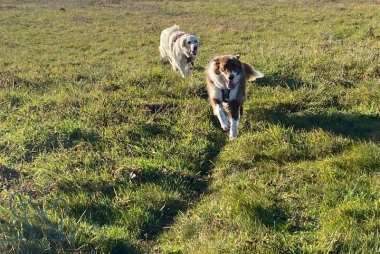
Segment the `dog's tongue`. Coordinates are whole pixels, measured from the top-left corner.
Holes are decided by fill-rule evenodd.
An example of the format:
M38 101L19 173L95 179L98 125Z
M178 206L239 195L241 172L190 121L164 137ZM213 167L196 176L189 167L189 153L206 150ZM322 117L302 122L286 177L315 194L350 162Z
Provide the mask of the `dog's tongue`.
M235 87L235 85L232 80L229 80L227 84L227 88L230 89L234 89Z

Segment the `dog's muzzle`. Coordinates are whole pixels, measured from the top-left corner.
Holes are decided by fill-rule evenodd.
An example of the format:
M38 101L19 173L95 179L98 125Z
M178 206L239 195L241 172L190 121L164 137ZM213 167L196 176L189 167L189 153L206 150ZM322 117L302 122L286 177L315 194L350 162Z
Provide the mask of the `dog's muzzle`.
M195 46L191 49L190 53L194 56L197 54L197 48L199 47Z
M226 83L227 89L230 89L231 90L235 88L236 86L236 85L233 81L234 76L232 75L231 75L227 78L229 79L226 79ZM232 79L231 77L232 76Z

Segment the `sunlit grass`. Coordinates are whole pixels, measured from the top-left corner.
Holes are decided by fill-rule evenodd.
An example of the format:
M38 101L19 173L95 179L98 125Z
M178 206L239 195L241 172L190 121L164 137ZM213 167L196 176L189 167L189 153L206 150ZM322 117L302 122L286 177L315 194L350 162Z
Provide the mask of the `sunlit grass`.
M33 203L27 214L33 214L50 209L57 198L67 200L68 212L63 221L62 233L70 239L54 241L46 236L47 224L39 217L28 220L37 239L33 242L29 231L20 241L0 243L1 252L22 253L325 253L378 253L379 218L380 120L379 63L380 35L378 3L374 1L155 1L114 0L58 1L37 0L33 1L3 1L0 5L0 178L2 184L0 214L2 240L21 233L20 223L9 210L9 199L16 190L27 190L33 195ZM238 53L266 76L247 86L248 97L236 140L229 143L227 134L221 131L206 99L204 74L207 62L213 55ZM201 42L200 52L189 79L183 79L159 58L158 48L160 31L175 23L186 31L198 35Z

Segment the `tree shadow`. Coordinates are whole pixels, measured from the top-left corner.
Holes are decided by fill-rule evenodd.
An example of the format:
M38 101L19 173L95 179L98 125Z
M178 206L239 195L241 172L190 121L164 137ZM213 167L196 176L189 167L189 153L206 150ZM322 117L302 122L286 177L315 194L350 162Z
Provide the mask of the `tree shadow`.
M195 174L168 170L160 167L126 168L120 169L115 177L114 183L106 182L102 184L89 182L85 183L78 180L67 184L66 188L70 188L70 186L76 186L80 189L85 189L89 192L95 193L102 193L102 198L95 200L90 204L77 205L71 208L69 214L76 218L83 217L90 223L99 226L103 226L117 224L123 214L116 210L112 204L113 201L116 197L115 190L127 188L139 189L143 186L152 185L156 185L168 192L176 192L180 194L180 199L171 198L153 201L152 205L144 208L144 213L149 214L148 219L139 227L140 231L137 238L144 242L148 242L158 237L165 229L170 228L175 221L175 218L179 213L184 212L193 204L197 203L203 194L207 192L209 186L208 177L213 167L213 162L225 145L227 138L223 141L218 134L215 136L210 134L208 137L210 144L205 147L205 153L200 155L196 154L189 155L190 161L198 166L191 170ZM141 135L153 138L158 135L162 135L170 131L170 129L161 129L155 124L146 123L146 125L141 126L142 133L133 133L132 141L136 142L142 139ZM124 249L134 248L120 243L120 251L115 250L113 253L123 253ZM130 250L124 253L139 253L137 245L135 250ZM143 154L143 157L149 155ZM126 241L125 244L131 244Z
M310 83L306 82L299 78L295 75L291 73L289 74L284 74L280 72L276 72L272 74L267 74L262 78L256 80L255 83L259 86L266 86L275 87L279 86L285 88L287 88L293 91L298 89L304 86L310 87L314 86Z
M186 201L180 200L168 200L160 210L153 209L149 211L151 215L150 220L141 227L141 231L140 238L147 240L151 240L155 238L166 228L170 228L173 223L176 216L181 212L183 212L189 209L190 205L198 202L203 194L207 192L209 184L207 177L210 173L213 167L213 162L220 152L226 141L214 140L213 145L208 146L206 150L208 151L207 156L196 164L200 165L198 169L193 169L200 174L192 176L176 172L164 172L161 170L155 169L144 172L137 176L143 184L150 183L162 184L164 181L166 186L174 186L176 191L181 192L181 197L186 197ZM178 187L178 179L180 179L182 188L175 188Z
M292 109L293 105L286 103L282 103L270 109L260 109L251 112L260 120L268 121L273 123L282 125L288 128L291 127L297 130L305 130L309 131L316 128L320 128L333 134L347 137L356 140L360 140L371 141L376 143L380 143L380 117L377 115L353 114L345 113L331 113L325 112L311 113L306 111L303 113Z
M58 133L51 131L47 134L44 140L40 140L38 141L32 140L25 142L25 152L22 158L28 163L33 161L40 153L45 152L51 152L55 149L61 146L66 149L72 148L73 147L80 142L88 142L94 144L101 140L99 133L95 131L80 128L76 128L65 133L67 137L59 137L63 133Z

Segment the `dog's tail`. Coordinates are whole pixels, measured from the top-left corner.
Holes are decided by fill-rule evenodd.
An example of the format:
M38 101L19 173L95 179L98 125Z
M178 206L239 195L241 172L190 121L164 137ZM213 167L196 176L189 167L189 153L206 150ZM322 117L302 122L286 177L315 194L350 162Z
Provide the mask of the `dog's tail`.
M259 71L254 69L253 67L246 63L242 62L242 66L245 72L246 76L246 81L253 81L257 79L257 78L261 78L264 77L264 74Z
M179 25L175 24L171 27L173 30L179 30L180 29Z

